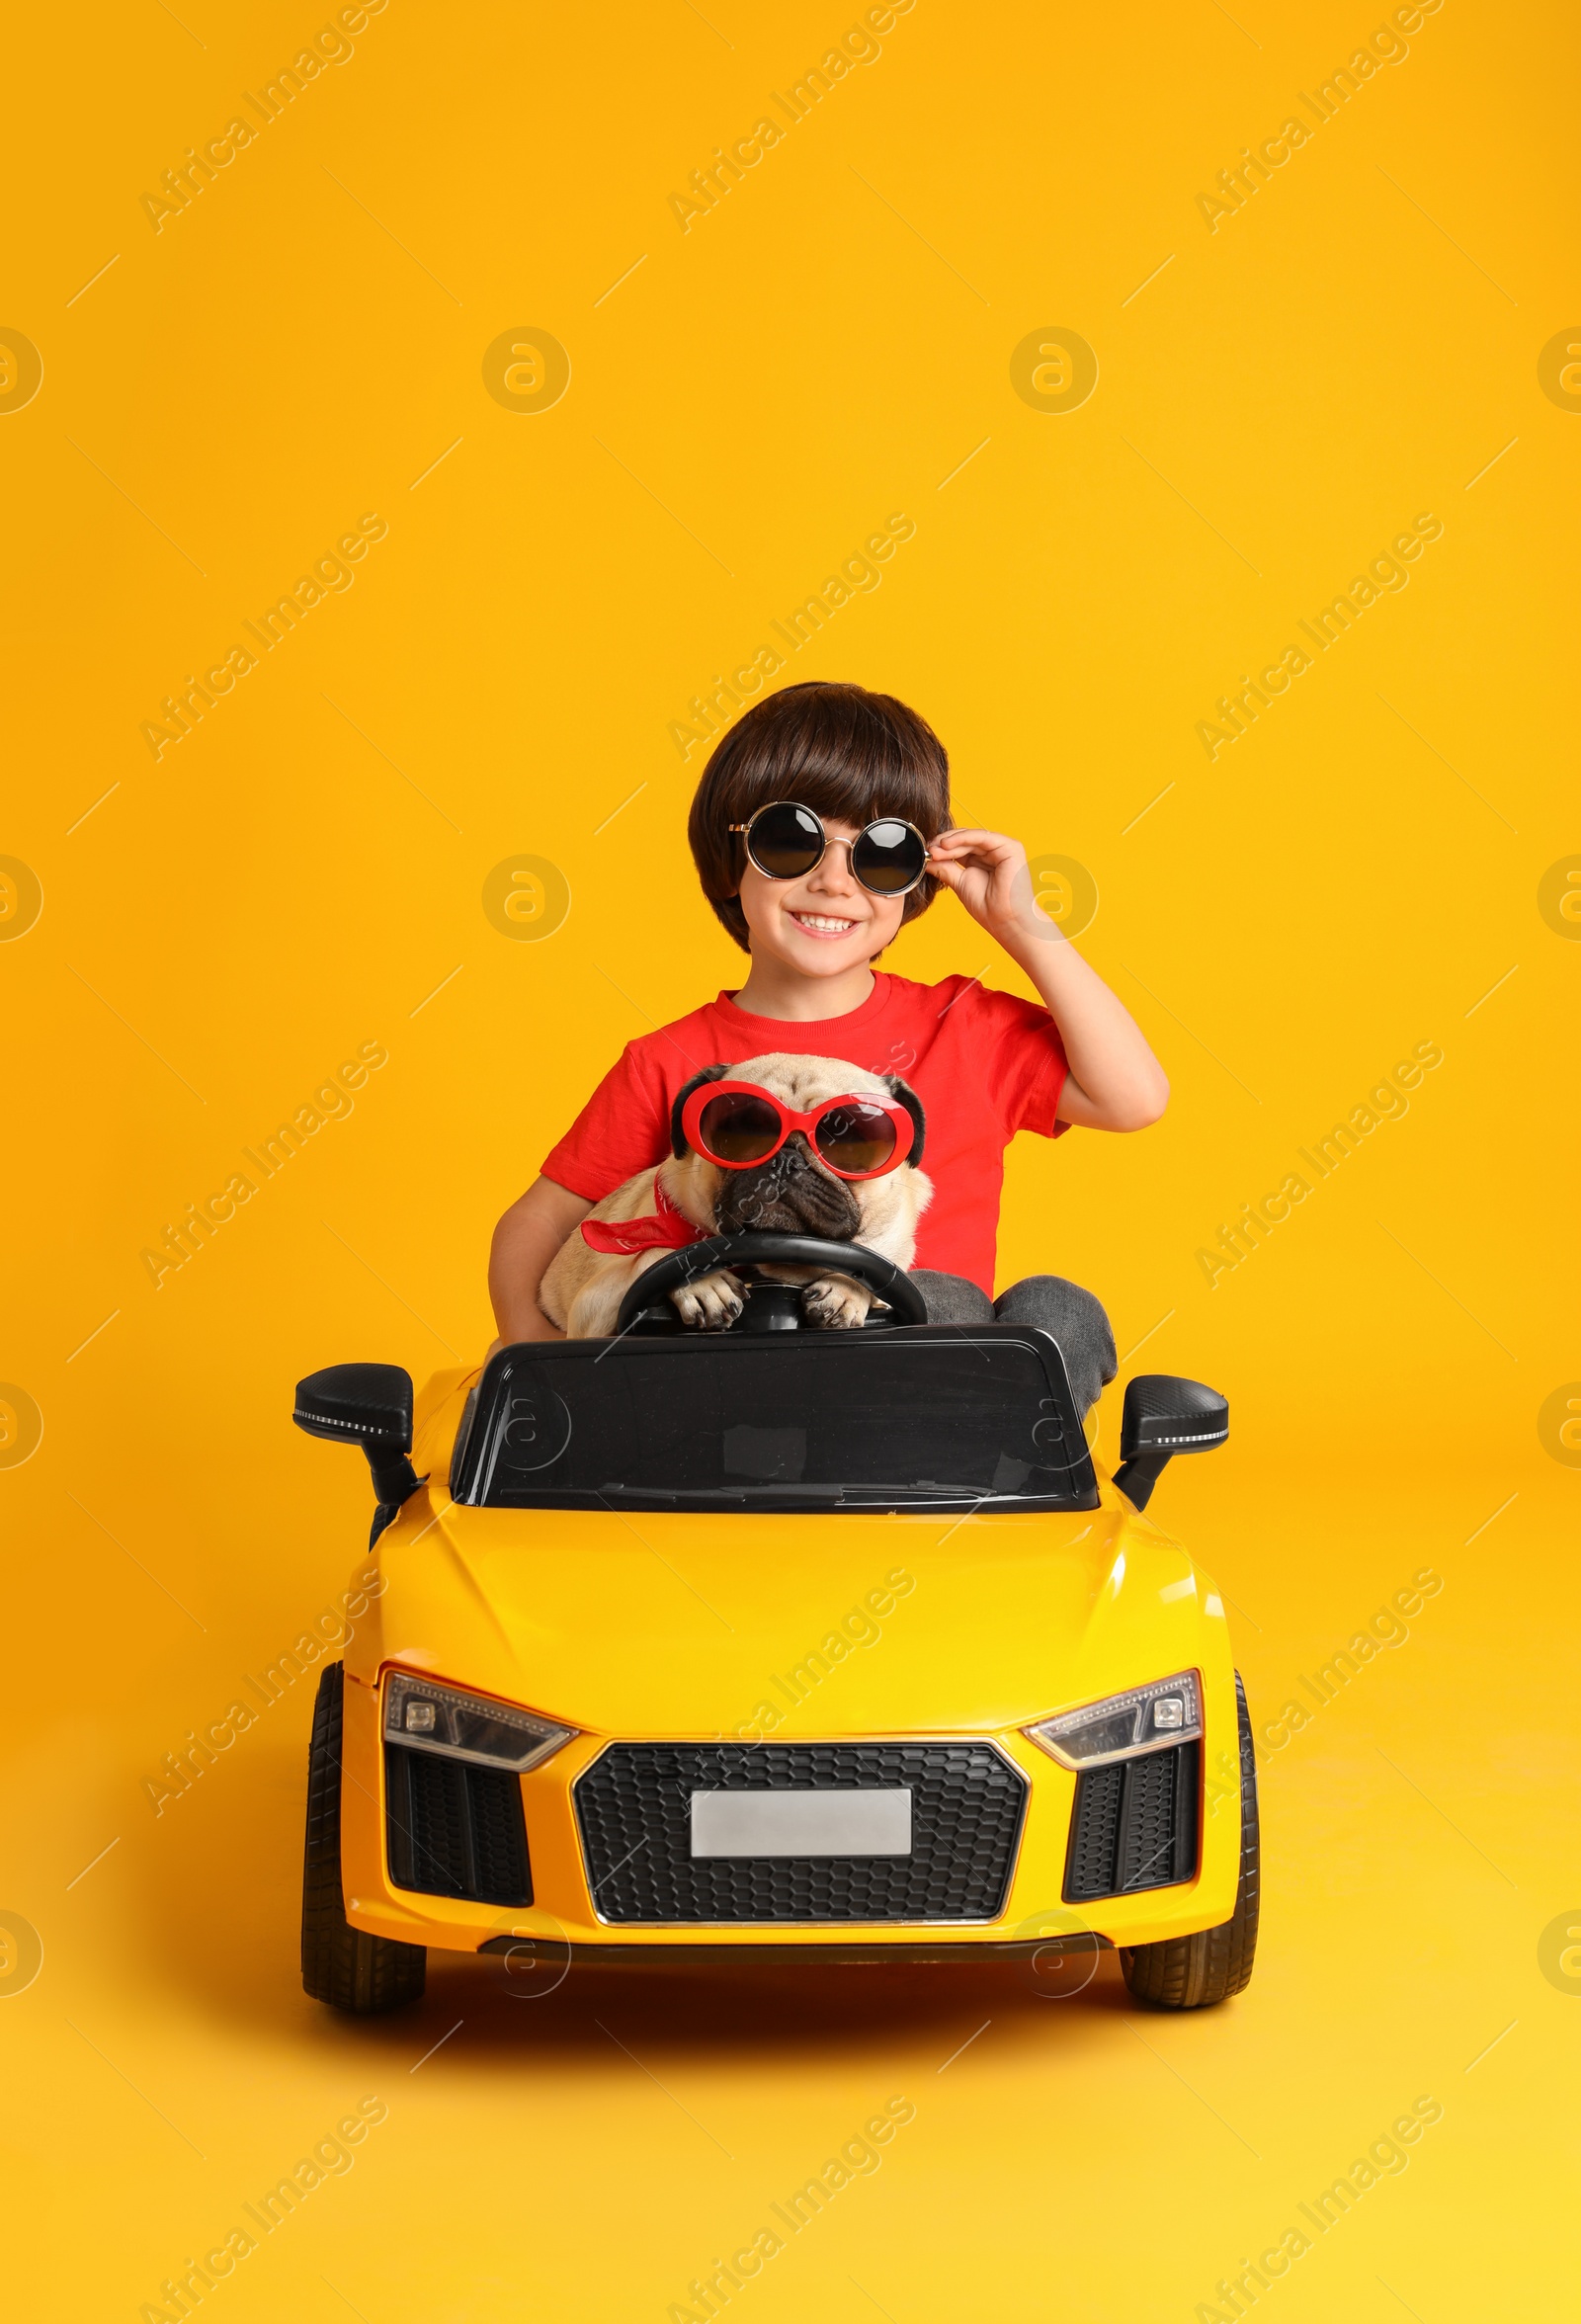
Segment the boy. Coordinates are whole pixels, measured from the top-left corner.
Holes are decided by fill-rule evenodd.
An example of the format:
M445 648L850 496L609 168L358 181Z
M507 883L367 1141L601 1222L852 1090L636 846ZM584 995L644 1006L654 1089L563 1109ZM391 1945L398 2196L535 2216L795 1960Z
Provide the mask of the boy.
M924 1106L933 1202L921 1220L914 1276L934 1320L966 1323L998 1319L1048 1328L1061 1347L1080 1409L1087 1410L1116 1370L1109 1322L1093 1295L1057 1277L1036 1276L991 1298L1004 1147L1021 1127L1055 1136L1069 1124L1129 1131L1157 1120L1169 1096L1165 1075L1126 1010L1034 902L1023 847L995 832L952 828L947 754L924 720L895 699L846 684L815 682L784 689L756 705L721 738L703 773L688 831L703 889L717 917L752 961L743 987L631 1043L495 1231L488 1280L502 1342L560 1337L538 1305L538 1287L551 1259L599 1200L669 1151L669 1112L676 1093L700 1068L781 1050L836 1057L908 1080ZM1043 1007L956 975L930 988L872 967L902 926L926 909L942 884L1031 978Z

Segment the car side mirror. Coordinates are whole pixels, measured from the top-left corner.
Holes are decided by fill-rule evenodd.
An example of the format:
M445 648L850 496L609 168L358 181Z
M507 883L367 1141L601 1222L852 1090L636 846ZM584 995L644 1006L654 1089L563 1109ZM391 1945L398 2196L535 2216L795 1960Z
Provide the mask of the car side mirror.
M403 1368L379 1364L352 1364L329 1367L298 1382L292 1416L295 1425L317 1438L360 1444L370 1464L376 1503L371 1545L420 1482L408 1457L413 1435L413 1388L410 1375Z
M1122 1465L1115 1471L1113 1481L1138 1511L1144 1509L1163 1467L1177 1453L1203 1452L1222 1445L1228 1436L1228 1404L1223 1395L1201 1383L1174 1375L1151 1374L1134 1376L1125 1389L1121 1440Z

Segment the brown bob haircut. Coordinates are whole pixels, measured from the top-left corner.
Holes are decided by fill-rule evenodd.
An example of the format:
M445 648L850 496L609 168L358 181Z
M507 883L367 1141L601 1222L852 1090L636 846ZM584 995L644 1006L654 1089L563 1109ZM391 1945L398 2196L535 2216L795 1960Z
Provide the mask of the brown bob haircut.
M851 684L818 681L784 688L751 707L717 743L703 773L689 817L689 841L705 893L720 923L743 950L750 951L749 932L737 894L746 861L743 838L728 827L746 822L759 807L779 799L793 799L822 816L861 827L887 815L909 820L931 841L952 825L948 756L927 722L897 699ZM939 882L927 875L905 898L902 925L918 917L933 901Z

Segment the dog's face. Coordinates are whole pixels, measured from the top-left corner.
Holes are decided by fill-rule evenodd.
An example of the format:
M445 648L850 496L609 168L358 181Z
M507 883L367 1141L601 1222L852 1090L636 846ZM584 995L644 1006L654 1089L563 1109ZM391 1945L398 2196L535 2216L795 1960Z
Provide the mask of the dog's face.
M697 1075L677 1096L672 1117L672 1141L692 1215L711 1216L719 1233L771 1232L797 1233L873 1245L910 1238L931 1189L917 1166L923 1146L924 1117L914 1094L895 1077L880 1077L838 1059L774 1053ZM794 1111L807 1112L831 1098L863 1094L900 1102L913 1117L913 1144L907 1161L881 1176L855 1182L840 1179L824 1165L804 1133L796 1129L765 1164L743 1169L723 1169L686 1147L680 1125L685 1099L703 1082L723 1078L754 1083Z

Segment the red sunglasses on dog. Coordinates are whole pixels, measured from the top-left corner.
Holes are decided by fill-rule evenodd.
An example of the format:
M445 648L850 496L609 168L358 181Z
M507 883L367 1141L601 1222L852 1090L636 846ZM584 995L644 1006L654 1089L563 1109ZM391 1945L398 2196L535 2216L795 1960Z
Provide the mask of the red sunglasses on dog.
M842 1180L860 1180L881 1176L904 1162L914 1142L913 1117L898 1103L867 1094L832 1097L805 1114L789 1108L776 1096L754 1084L724 1080L708 1083L693 1091L682 1108L681 1128L688 1145L718 1167L741 1170L771 1160L795 1130L803 1131L823 1165Z

